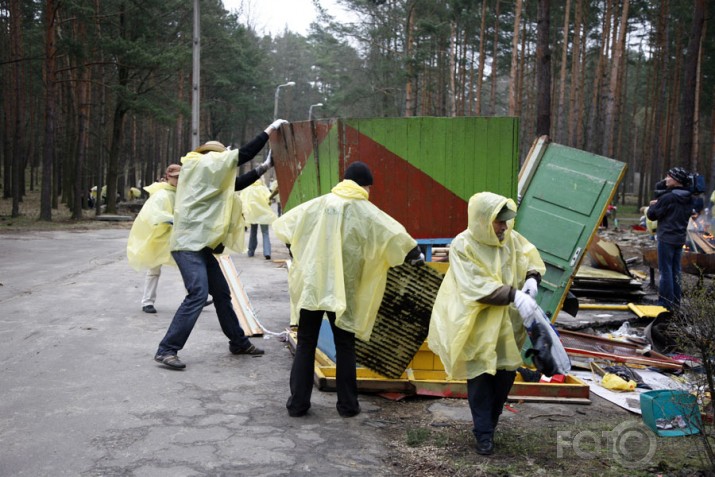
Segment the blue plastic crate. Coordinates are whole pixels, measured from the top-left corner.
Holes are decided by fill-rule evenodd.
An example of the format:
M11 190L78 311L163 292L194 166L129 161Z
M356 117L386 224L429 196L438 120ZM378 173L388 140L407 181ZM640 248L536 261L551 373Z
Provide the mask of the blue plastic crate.
M702 426L702 420L698 404L695 396L685 391L671 390L655 390L642 393L640 397L640 403L643 421L659 436L682 436L700 433ZM663 424L670 424L672 428L663 428Z

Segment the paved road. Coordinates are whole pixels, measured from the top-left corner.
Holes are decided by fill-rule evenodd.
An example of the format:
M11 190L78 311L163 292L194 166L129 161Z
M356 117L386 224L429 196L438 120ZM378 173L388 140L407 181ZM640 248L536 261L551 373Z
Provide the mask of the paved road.
M212 307L206 308L180 357L188 364L185 371L171 371L154 362L152 356L185 292L177 268L165 267L160 280L156 316L142 313L140 303L144 275L129 268L124 252L129 229L111 228L104 230L13 233L0 235L0 476L304 476L392 476L382 462L387 446L369 423L370 414L380 408L381 398L361 395L362 414L349 420L338 417L334 394L315 391L311 416L300 419L289 418L285 406L292 355L285 343L274 337L252 339L267 350L264 357L231 356ZM270 331L281 332L288 324L287 272L270 261L242 256L232 257L261 323ZM285 248L274 242L274 258L286 258Z

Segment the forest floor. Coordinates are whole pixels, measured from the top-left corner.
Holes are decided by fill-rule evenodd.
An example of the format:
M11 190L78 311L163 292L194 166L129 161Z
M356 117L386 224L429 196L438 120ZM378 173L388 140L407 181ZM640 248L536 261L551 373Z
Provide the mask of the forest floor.
M477 455L466 400L422 397L413 397L398 401L384 400L372 414L369 424L388 444L386 470L400 476L578 476L707 476L714 475L706 458L702 439L697 436L673 438L657 437L643 423L641 417L591 393L591 404L578 404L511 402L504 411L495 438L495 454L488 457ZM39 192L30 192L20 205L21 217L10 218L11 199L0 199L0 234L14 231L72 229L77 230L113 227L130 228L132 222L105 222L94 220L94 211L86 211L84 220L73 221L63 205L60 210L53 209L53 222L39 222ZM641 247L654 245L644 236L629 232L628 219L623 219L620 231L603 231L604 238L619 244L625 258L639 256ZM642 262L632 266L644 272Z

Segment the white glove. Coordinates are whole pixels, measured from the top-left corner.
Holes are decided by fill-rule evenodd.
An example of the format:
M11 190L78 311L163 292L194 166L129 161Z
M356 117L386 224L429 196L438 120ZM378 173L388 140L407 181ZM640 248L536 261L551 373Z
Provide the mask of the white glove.
M535 299L538 293L538 285L536 279L532 278L526 279L526 281L521 291L527 294Z
M269 151L266 160L260 165L264 167L264 170L266 170L273 166L272 157L272 151Z
M423 253L420 253L420 255L418 258L410 260L410 264L414 266L421 266L425 264L425 257Z
M514 303L521 317L525 327L528 328L533 324L534 316L538 306L535 300L530 296L524 292L517 290L514 299Z
M268 127L275 130L281 129L279 128L284 124L289 124L289 122L283 119L277 119Z

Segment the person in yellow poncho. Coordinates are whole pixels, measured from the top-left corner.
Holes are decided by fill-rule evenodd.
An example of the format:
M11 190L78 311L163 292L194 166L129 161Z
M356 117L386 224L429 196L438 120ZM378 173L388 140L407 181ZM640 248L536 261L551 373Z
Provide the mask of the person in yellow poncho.
M142 310L146 313L156 313L155 304L159 279L162 265L174 263L170 255L169 240L173 221L175 194L181 168L180 164L172 164L167 167L164 178L144 188L150 195L142 207L132 226L127 243L127 255L129 263L135 270L146 270L144 289L142 300Z
M399 265L408 260L415 264L424 263L424 258L416 242L399 223L368 201L369 189L373 182L371 171L364 163L354 162L345 169L344 180L335 186L331 192L302 204L283 214L273 225L275 235L288 246L293 260L289 270L289 290L291 305L291 325L298 325L296 349L290 377L290 396L286 405L290 416L298 417L306 415L311 405L315 352L323 317L326 313L332 330L336 349L336 363L337 411L343 417L352 417L360 412L356 375L355 336L364 341L369 340L385 288L388 268Z
M516 206L513 200L488 192L480 192L471 197L468 204L468 229L459 234L451 243L448 270L438 292L431 317L428 341L429 348L439 356L450 379L466 379L469 403L474 425L473 432L477 441L477 452L484 455L492 454L494 430L516 375L516 370L522 363L520 350L526 338L525 322L531 319L538 306L534 300L545 266L536 248L513 228Z
M266 260L270 260L271 256L271 247L269 235L269 226L278 218L270 206L270 192L261 178L259 179L240 193L243 209L243 215L246 223L250 225L250 230L247 254L250 258L254 256L257 245L257 231L260 224L262 239L263 254Z
M236 355L262 355L264 351L252 344L241 327L232 306L231 293L226 279L214 254L220 254L226 248L239 252L245 247L244 241L240 199L236 193L253 183L272 166L271 158L248 172L236 178L237 166L252 160L268 142L269 134L279 130L287 121L281 119L275 121L248 143L235 150L229 150L219 141L209 141L190 152L181 159L182 165L181 180L177 188L174 212L174 224L170 241L171 254L180 270L187 292L155 354L154 360L172 369L182 369L186 367L177 354L184 346L210 294L214 301L214 305L222 331L229 340L229 351Z

